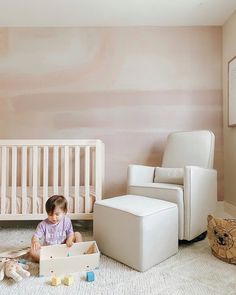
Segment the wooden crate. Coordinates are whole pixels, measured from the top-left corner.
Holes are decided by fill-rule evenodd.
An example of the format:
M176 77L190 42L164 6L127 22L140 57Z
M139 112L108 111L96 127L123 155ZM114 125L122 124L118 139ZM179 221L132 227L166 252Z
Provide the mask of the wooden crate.
M93 270L99 267L100 252L95 241L89 241L87 242L74 243L72 247L69 248L64 244L48 246L42 246L40 254L40 276L52 276L65 275L71 273L83 271L88 271Z

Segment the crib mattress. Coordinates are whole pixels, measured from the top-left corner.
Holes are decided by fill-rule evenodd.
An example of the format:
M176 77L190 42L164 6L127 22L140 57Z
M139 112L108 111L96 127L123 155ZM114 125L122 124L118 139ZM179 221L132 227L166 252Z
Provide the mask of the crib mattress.
M75 207L75 189L72 185L69 189L69 196L67 197L68 205L68 213L85 213L85 186L80 186L79 207L79 212L75 212L74 205ZM43 209L45 205L43 202L43 187L38 187L37 204L37 214L43 214ZM27 187L27 191L26 214L32 214L33 192L32 187ZM22 214L22 188L17 186L16 193L16 214ZM89 214L93 211L93 207L95 200L95 187L90 185L90 193L88 201ZM11 204L12 200L11 195L11 187L7 188L5 214L11 214ZM52 186L48 187L48 195L51 196L55 193ZM58 195L64 195L64 187L58 187Z

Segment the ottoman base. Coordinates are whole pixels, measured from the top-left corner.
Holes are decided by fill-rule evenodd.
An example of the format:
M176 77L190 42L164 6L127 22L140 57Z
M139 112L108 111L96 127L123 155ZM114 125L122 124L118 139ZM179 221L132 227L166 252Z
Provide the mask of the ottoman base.
M101 252L108 256L117 260L139 271L144 271L173 255L178 251L178 210L176 204L156 199L146 197L130 195L117 197L96 202L94 209L94 237Z

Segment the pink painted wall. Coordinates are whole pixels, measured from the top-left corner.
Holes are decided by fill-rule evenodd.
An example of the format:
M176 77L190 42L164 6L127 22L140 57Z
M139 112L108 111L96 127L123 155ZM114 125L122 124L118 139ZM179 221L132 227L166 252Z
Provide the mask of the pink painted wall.
M181 27L177 28L145 27L127 28L0 28L0 138L101 138L106 144L106 197L124 193L126 189L126 173L128 164L133 163L160 166L166 137L169 133L176 130L211 129L216 135L215 165L219 176L219 198L222 198L222 166L223 158L221 61L222 33L220 27Z

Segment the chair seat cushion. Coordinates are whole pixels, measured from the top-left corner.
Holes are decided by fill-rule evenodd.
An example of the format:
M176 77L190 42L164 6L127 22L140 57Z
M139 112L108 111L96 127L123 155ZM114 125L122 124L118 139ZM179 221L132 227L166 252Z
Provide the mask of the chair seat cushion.
M170 202L176 203L178 207L179 233L179 239L183 239L184 233L184 208L183 191L183 187L182 185L178 185L162 183L144 183L146 184L134 185L130 185L128 188L128 193L130 194L149 197L164 200Z

